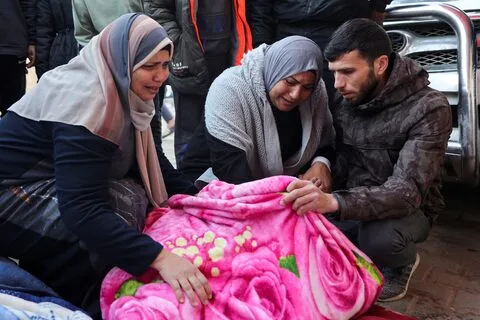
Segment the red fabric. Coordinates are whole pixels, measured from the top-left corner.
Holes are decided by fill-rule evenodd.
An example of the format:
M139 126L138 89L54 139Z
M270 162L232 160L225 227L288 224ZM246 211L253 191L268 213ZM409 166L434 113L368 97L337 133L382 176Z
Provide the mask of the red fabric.
M400 313L386 309L386 308L376 305L375 305L365 314L356 319L359 320L416 320L416 318L400 314Z

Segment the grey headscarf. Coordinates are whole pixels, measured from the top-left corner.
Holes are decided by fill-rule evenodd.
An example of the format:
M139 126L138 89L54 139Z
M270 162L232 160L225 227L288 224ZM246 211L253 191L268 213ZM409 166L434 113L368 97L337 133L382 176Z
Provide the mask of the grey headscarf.
M241 66L233 67L226 70L212 83L208 93L205 105L205 120L207 130L212 136L245 152L253 180L280 174L297 175L301 168L310 162L318 147L332 145L334 140L334 133L331 115L328 108L328 101L324 83L321 77L322 56L319 48L311 41L303 37L289 37L270 46L263 44L244 55ZM310 97L298 105L302 124L302 145L299 151L284 162L281 156L280 143L272 106L268 98L267 88L270 88L281 79L306 70L318 70L317 74L318 82ZM266 80L265 75L271 78Z
M312 40L302 36L290 36L276 42L267 48L265 55L264 81L267 92L271 90L276 83L281 80L289 77L298 73L313 70L316 74L316 80L315 85L317 85L322 77L323 57L321 50Z

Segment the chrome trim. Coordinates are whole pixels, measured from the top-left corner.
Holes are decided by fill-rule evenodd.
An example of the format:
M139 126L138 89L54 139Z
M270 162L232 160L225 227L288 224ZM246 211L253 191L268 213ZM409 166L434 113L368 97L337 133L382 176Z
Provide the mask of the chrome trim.
M458 143L449 140L447 154L447 159L458 154L461 158L461 164L459 180L465 183L473 185L478 185L480 180L479 167L480 162L478 149L479 149L478 107L476 99L476 85L477 59L476 36L472 23L467 14L453 5L442 3L435 4L419 4L397 7L391 7L387 9L387 18L396 20L401 19L419 19L419 18L439 20L448 24L453 28L458 38L458 86L459 90L457 114L458 112Z

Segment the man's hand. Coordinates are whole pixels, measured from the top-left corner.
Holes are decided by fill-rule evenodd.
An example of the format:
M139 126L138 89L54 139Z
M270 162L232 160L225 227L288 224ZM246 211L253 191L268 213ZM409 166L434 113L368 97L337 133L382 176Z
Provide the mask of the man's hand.
M329 193L332 189L332 180L330 171L326 164L322 162L315 162L304 174L299 176L300 179L305 180L309 180L323 191Z
M207 301L212 298L212 292L207 280L203 274L188 260L163 249L161 252L152 264L152 267L158 270L163 280L171 286L179 302L184 304L184 296L182 291L185 293L193 307L198 307L197 295L199 297L201 302L205 305L209 302Z
M292 204L292 209L296 211L298 215L303 215L310 211L315 211L319 213L328 213L338 211L338 202L333 195L322 191L310 181L302 180L296 180L291 182L287 188L287 194L281 201L282 205Z
M26 65L27 68L30 68L34 66L36 61L36 49L35 45L28 45L27 58L28 56L29 61Z

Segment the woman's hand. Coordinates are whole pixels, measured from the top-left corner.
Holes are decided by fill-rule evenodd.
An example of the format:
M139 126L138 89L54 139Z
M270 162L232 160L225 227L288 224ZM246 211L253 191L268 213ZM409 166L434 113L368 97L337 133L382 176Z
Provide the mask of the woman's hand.
M322 162L315 162L304 174L299 176L300 179L305 180L309 180L323 191L329 193L332 189L332 180L330 171L328 167Z
M164 249L161 252L152 264L152 267L156 269L160 274L163 280L171 286L179 302L184 304L184 298L183 291L186 295L193 307L198 307L197 295L205 306L208 302L208 300L212 298L212 291L205 276L188 260L170 252Z
M303 180L296 180L291 182L287 188L287 193L281 201L282 205L292 204L292 209L296 211L298 215L303 215L310 211L315 211L319 213L328 213L338 211L338 202L332 194L326 193L319 189L316 185L309 181Z

